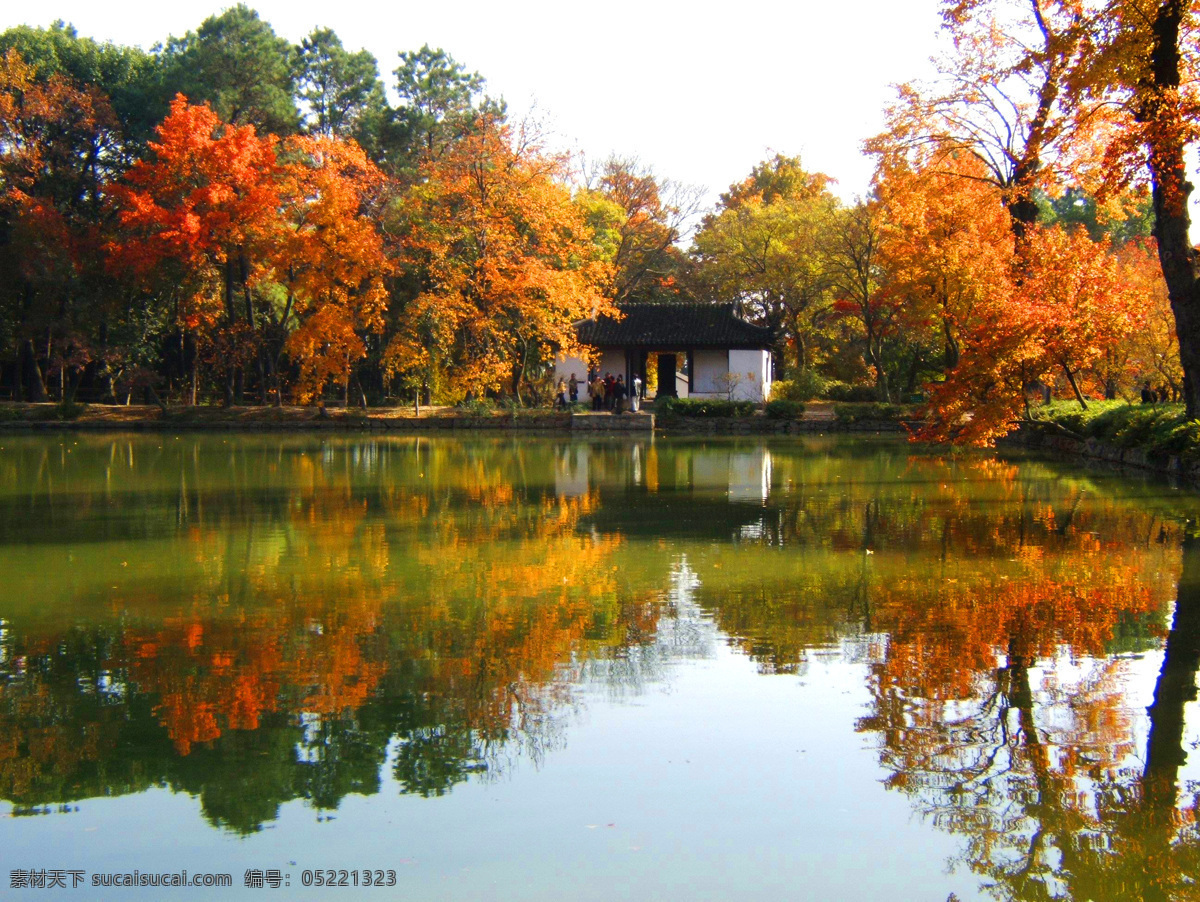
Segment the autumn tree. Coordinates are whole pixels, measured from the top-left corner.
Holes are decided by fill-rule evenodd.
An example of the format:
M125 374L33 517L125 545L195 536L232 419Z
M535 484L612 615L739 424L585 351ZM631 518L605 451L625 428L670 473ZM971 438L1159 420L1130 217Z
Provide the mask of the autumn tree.
M273 278L287 288L287 300L277 319L268 308L270 328L288 335L285 348L301 370L295 393L302 402L320 396L328 383L339 385L347 396L353 364L367 354L363 334L381 332L387 299L384 281L391 268L377 224L379 209L384 201L384 177L355 143L328 137L295 137L284 144L280 191L284 203L281 233L270 254ZM277 396L282 393L276 377ZM292 318L299 324L291 329Z
M1092 23L1076 0L943 0L943 23L952 48L938 60L938 76L929 85L901 85L898 99L887 111L889 130L867 142L868 149L891 158L917 158L935 166L947 160L947 173L962 175L964 170L952 162L961 154L977 160L982 170L971 178L983 178L1000 189L1015 235L1020 237L1038 221L1037 190L1055 185L1069 168L1089 159L1087 136L1094 128L1102 103L1084 109L1070 100L1067 89L1081 80Z
M1188 417L1200 416L1200 257L1191 242L1189 204L1193 186L1188 176L1187 152L1196 143L1199 105L1197 74L1198 19L1195 5L1185 0L1109 0L1097 18L1098 51L1094 56L1094 78L1078 91L1079 103L1100 99L1120 102L1124 116L1109 145L1105 171L1109 186L1123 187L1148 172L1154 213L1154 237L1175 320L1183 378L1183 396Z
M1106 243L1093 242L1083 229L1039 228L1025 234L1026 260L1006 296L993 296L981 305L958 366L932 390L924 436L986 445L1011 429L1028 409L1027 390L1035 383L1063 376L1081 406L1087 406L1081 377L1140 327L1143 320L1145 301L1124 278L1119 260Z
M580 191L576 199L587 211L588 219L615 270L613 293L616 304L633 300L644 301L678 296L677 287L686 261L677 246L689 219L696 213L699 199L697 190L667 179L660 178L648 167L636 160L613 157L602 163L593 187Z
M1137 296L1143 299L1144 311L1142 326L1123 347L1127 350L1134 394L1138 386L1145 382L1166 387L1174 400L1182 397L1183 379L1174 320L1167 288L1154 239L1124 244L1117 252L1125 279Z
M738 303L744 313L775 330L780 339L775 358L785 365L804 370L816 363L815 343L831 314L830 278L821 245L840 205L829 189L830 179L823 174L805 172L798 159L779 155L756 166L749 177L723 193L716 210L705 218L695 236L691 253L697 291L714 299Z
M158 140L150 143L151 157L132 168L124 181L112 189L124 235L111 246L114 265L127 267L147 280L147 289L161 291L164 284L179 289L173 298L175 320L223 375L226 404L234 402L246 365L257 361L264 402L267 384L260 332L262 314L254 290L269 251L265 241L277 230L280 205L274 137L260 137L252 126L225 124L209 105L192 105L180 94L171 105L171 113L158 128ZM196 395L196 359L193 355L191 397Z
M52 370L59 378L59 397L63 397L95 356L90 339L100 320L109 286L104 273L101 250L107 218L102 197L104 186L120 165L118 124L106 97L95 87L79 87L59 73L41 79L14 49L0 57L0 274L0 327L6 344L14 351L17 394L39 402L47 397L45 380Z
M980 176L981 164L967 156L915 170L904 163L894 168L881 167L876 176L876 191L884 211L879 264L887 274L889 290L901 305L905 334L912 340L926 340L941 348L941 370L955 370L965 343L974 332L977 309L996 294L1003 296L1011 274L1013 246L1008 217L999 191ZM955 173L944 172L946 166L958 167Z
M403 310L385 358L390 371L429 386L449 371L453 393L507 390L520 399L535 368L576 347L573 322L600 313L616 313L608 293L611 268L600 259L583 215L563 183L565 159L543 153L531 135L493 120L483 122L422 166L422 183L412 189L403 209L408 228L403 238L403 261L420 279L420 292Z

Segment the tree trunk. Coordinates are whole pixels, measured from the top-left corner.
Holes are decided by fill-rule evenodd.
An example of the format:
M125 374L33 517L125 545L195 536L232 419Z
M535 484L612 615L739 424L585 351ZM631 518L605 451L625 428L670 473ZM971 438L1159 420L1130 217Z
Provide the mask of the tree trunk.
M1171 862L1173 838L1180 822L1176 811L1180 772L1187 760L1185 708L1197 698L1196 676L1200 669L1200 540L1188 535L1183 542L1183 557L1173 621L1165 646L1163 660L1152 703L1147 709L1150 724L1141 784L1141 817L1134 822L1138 842L1147 858L1142 869L1147 885L1130 898L1162 900L1177 898L1172 892L1172 876L1179 876Z
M282 393L275 355L268 353L266 357L269 378L275 394L275 399L274 403L277 408L282 407Z
M1159 5L1152 27L1154 39L1149 72L1139 87L1137 119L1148 126L1148 165L1151 173L1153 206L1155 215L1154 231L1161 265L1175 319L1183 374L1183 394L1188 418L1200 417L1200 283L1197 254L1190 244L1188 202L1194 186L1188 181L1184 157L1184 130L1177 92L1180 84L1180 27L1189 5L1181 0L1165 0Z
M1087 410L1087 405L1086 400L1082 394L1077 384L1074 374L1069 367L1064 364L1063 369L1070 385L1077 400L1080 404L1082 409Z
M954 370L957 366L960 358L959 346L952 333L951 324L948 318L943 318L944 348L943 354L944 366L947 372Z
M1152 703L1147 710L1150 722L1144 770L1145 800L1175 807L1177 774L1186 761L1185 728L1185 706L1197 698L1196 676L1200 668L1200 538L1189 536L1184 538L1182 565L1173 620L1164 651L1164 656Z
M868 349L869 351L869 358L876 371L877 391L882 401L889 404L891 400L887 376L883 363L881 349L875 349L869 339Z
M185 371L188 375L189 384L187 389L188 395L187 403L191 406L195 406L197 402L198 362L198 357L194 334L189 330L184 330L182 338L182 363Z
M512 379L512 391L519 406L522 400L520 390L526 367L528 354L528 341L522 339L518 336L522 346L522 351L519 358L519 363L514 365Z
M38 363L36 349L32 339L28 339L21 345L21 361L20 365L23 371L23 378L27 391L27 400L34 403L46 402L48 397L41 369Z

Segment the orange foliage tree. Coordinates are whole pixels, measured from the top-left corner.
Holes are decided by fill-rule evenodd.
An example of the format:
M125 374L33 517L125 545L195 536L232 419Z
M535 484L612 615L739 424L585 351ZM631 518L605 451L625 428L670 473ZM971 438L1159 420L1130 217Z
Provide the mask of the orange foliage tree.
M928 409L929 417L920 437L986 445L1012 429L1015 422L1028 411L1027 390L1035 384L1063 375L1083 408L1087 401L1079 381L1141 325L1144 317L1143 299L1125 278L1119 260L1106 243L1092 241L1082 229L1038 228L1025 233L1026 261L1014 274L1011 292L1007 298L990 298L981 306L969 342L957 367L932 389Z
M1188 417L1200 417L1200 258L1190 236L1189 199L1193 190L1186 155L1200 137L1200 39L1200 17L1195 4L1186 0L1108 0L1096 18L1097 52L1092 55L1093 78L1077 92L1081 102L1098 96L1123 114L1111 132L1103 173L1109 187L1120 188L1149 174L1155 219L1154 230L1158 255L1173 310L1183 376L1182 389Z
M299 324L286 339L286 351L301 368L295 395L302 403L321 395L328 383L337 383L348 395L352 364L367 354L363 333L380 333L387 304L385 278L392 270L374 214L384 197L384 177L354 142L335 138L295 137L285 143L280 192L284 200L284 224L272 257L275 279L287 288L287 300L277 323L285 332L293 315Z
M1183 378L1174 319L1167 287L1158 258L1156 242L1151 238L1144 241L1126 243L1118 252L1125 279L1143 300L1145 307L1142 328L1130 336L1126 348L1129 354L1128 364L1137 382L1148 382L1166 387L1176 400L1182 396Z
M894 159L922 157L950 174L964 175L955 160L966 155L980 163L981 172L970 177L984 179L998 188L1009 212L1014 233L1020 237L1039 220L1035 190L1054 187L1067 173L1086 167L1097 155L1092 135L1100 130L1099 120L1106 106L1097 100L1083 105L1078 94L1069 97L1068 88L1079 87L1090 70L1085 64L1091 22L1077 0L943 0L943 24L951 43L951 51L938 60L939 77L928 85L901 85L898 101L888 110L888 131L867 142L868 149Z
M59 74L42 80L14 49L0 57L0 231L0 317L8 327L0 335L16 346L16 397L34 401L47 400L45 376L58 374L60 399L68 397L66 379L76 380L94 356L92 337L112 290L99 262L106 220L100 191L121 159L116 118L106 98L93 86L78 87Z
M402 243L404 262L422 287L399 315L400 328L386 350L385 365L416 385L437 386L447 368L453 367L451 394L505 388L519 397L534 371L560 351L569 353L577 345L572 323L598 313L617 314L608 293L612 267L601 260L581 211L560 179L565 175L565 159L544 154L528 134L494 121L481 121L479 128L422 166L423 182L412 189L403 209L408 222Z
M178 94L157 132L158 140L148 144L153 156L134 165L123 182L112 187L124 233L111 247L114 265L131 269L143 277L184 286L176 301L175 319L199 341L218 369L224 371L226 403L234 401L235 380L244 365L258 357L260 382L266 396L265 362L260 355L260 317L253 296L254 281L261 276L267 238L277 229L280 207L274 137L257 135L253 127L226 125L209 106L189 105L186 98ZM193 399L196 377L193 369Z
M927 335L941 347L943 365L948 371L956 368L965 342L974 336L980 308L1007 295L1013 251L1009 220L1000 192L984 178L982 163L965 155L915 169L902 162L882 165L876 177L876 190L884 211L879 265L886 272L890 291L902 302L904 328L911 333Z

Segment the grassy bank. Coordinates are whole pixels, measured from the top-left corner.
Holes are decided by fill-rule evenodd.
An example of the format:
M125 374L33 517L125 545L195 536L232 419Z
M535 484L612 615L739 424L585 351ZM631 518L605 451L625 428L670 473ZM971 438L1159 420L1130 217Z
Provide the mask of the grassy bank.
M522 430L575 429L627 431L614 421L631 418L591 414L583 403L564 411L550 408L514 408L484 402L461 406L423 406L418 417L413 407L329 408L286 406L176 406L33 403L0 403L0 431L80 429L85 430L191 430L195 429L292 430L337 428L401 430L499 428ZM786 400L774 400L765 405L712 399L663 399L645 410L655 415L661 431L690 433L709 424L717 431L777 432L838 430L855 431L897 431L914 415L911 407L873 403L814 402L808 405Z
M361 408L326 408L291 406L182 406L112 405L0 403L0 428L43 425L70 425L85 428L244 428L249 430L288 427L294 428L339 426L348 428L378 426L398 428L415 422L473 420L537 425L544 421L562 417L562 413L549 409L504 410L480 407L467 410L444 406L421 407L419 416L412 406Z
M1062 401L1032 409L1034 427L1085 441L1091 439L1122 450L1140 450L1150 457L1178 457L1190 461L1200 460L1200 420L1187 420L1183 403L1131 404L1124 401L1090 402L1086 411L1073 401Z

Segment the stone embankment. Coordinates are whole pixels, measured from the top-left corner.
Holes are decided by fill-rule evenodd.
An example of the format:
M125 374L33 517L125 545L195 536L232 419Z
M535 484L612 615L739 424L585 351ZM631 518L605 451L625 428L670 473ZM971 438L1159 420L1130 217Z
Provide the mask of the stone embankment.
M1190 485L1200 485L1200 462L1175 455L1153 455L1140 448L1123 448L1107 444L1092 438L1084 439L1054 432L1045 428L1024 426L1000 442L1001 446L1016 446L1032 450L1045 451L1060 456L1096 463L1141 470L1170 476Z
M56 405L22 405L0 404L0 433L38 433L72 431L198 432L203 431L286 432L321 431L413 432L561 432L585 435L638 435L655 434L708 435L760 435L838 432L904 432L904 424L895 420L846 420L836 417L828 405L815 404L798 419L773 419L760 414L742 417L694 417L645 411L625 413L537 410L467 413L451 408L424 408L418 416L412 408L332 409L321 415L313 408L286 407L206 408L111 407L104 405L89 405L72 417L59 419Z

